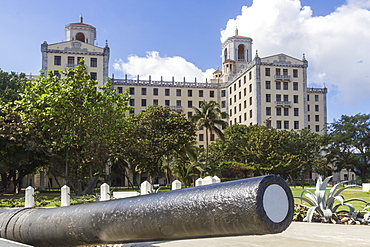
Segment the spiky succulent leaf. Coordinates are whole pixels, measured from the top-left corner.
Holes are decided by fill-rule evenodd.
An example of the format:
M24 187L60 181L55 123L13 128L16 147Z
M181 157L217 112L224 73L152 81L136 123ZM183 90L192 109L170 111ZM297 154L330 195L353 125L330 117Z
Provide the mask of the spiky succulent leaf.
M318 206L312 206L314 207L310 207L307 212L307 215L304 220L304 222L306 218L306 221L311 222L312 222L313 215L317 207Z
M301 199L299 200L304 201L308 203L309 204L311 205L309 206L318 206L316 205L312 202L313 201L306 199L308 198L300 197L293 197L296 199ZM306 205L301 205L304 206Z
M349 188L358 187L357 185L349 185L341 189L339 189L336 193L335 191L334 196L337 196L338 195L343 191Z
M343 181L334 185L331 189L328 195L328 197L334 196L335 191L337 190L339 186L344 184L349 182L347 181L347 179L346 181Z

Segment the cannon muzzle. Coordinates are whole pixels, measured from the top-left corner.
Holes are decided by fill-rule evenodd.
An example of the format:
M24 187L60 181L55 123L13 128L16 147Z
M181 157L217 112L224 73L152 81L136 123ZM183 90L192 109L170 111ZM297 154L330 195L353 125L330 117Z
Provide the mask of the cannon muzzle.
M0 212L0 237L36 246L72 246L94 244L107 244L149 241L244 235L269 234L282 232L289 226L292 220L294 208L294 200L290 189L283 179L274 175L259 177L159 193L129 198L56 208L27 208Z

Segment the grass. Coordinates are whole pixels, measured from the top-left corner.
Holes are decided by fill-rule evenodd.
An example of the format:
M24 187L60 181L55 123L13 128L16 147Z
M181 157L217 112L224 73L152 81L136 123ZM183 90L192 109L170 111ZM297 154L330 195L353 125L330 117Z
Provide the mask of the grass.
M355 186L355 188L350 188L341 192L339 195L343 196L345 200L353 198L359 198L364 200L370 203L370 192L362 192L361 188L359 186L358 190ZM355 211L363 209L366 206L365 203L354 201L352 202L348 202L351 204L355 207ZM292 193L294 197L300 197L303 190L303 189L298 187L291 187ZM301 203L300 199L295 199L295 204L302 204L309 205L306 203ZM315 188L311 187L306 187L305 190L308 190L313 192L314 194ZM344 206L345 207L341 206L340 208L339 206L339 210L343 209L344 210L348 210L348 207ZM328 190L327 193L329 192Z

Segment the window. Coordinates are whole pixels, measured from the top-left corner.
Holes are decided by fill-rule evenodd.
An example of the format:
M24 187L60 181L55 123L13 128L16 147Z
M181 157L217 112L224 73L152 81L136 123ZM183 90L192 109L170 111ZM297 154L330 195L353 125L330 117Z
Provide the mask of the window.
M276 127L277 129L281 129L282 128L281 121L282 120L277 120L276 123Z
M276 94L276 101L281 101L281 94Z
M310 111L310 105L307 105L307 111Z
M271 127L271 120L267 120L266 123L266 127L270 129L271 129L272 125Z
M85 60L84 59L83 57L77 57L77 63L80 64L81 64L81 60Z
M307 95L307 101L310 101L310 95Z
M192 101L188 101L188 108L191 108L192 106Z
M176 89L176 96L181 96L181 89Z
M298 89L298 82L293 82L293 90L297 91Z
M281 116L281 109L283 108L276 108L276 116Z
M221 107L224 108L226 108L226 101L222 101L221 103Z
M298 95L294 95L294 103L298 103Z
M97 80L97 73L95 72L90 72L91 79L93 80Z
M204 134L199 134L199 141L204 141Z
M288 69L283 69L283 75L288 75Z
M141 91L141 95L146 95L146 90L147 92L146 88L142 88Z
M198 107L201 108L202 106L202 101L199 101L199 103Z
M252 71L250 71L249 74L249 80L253 79L252 78Z
M239 99L243 98L242 97L242 95L240 91L239 93Z
M74 57L70 56L69 55L67 59L68 63L67 61L68 65L69 66L73 65L74 67L74 62L75 64L74 60L75 62Z
M226 97L226 90L221 90L221 97ZM202 91L202 96L199 95L199 97L203 97L203 91L201 90L198 92Z
M265 84L265 89L271 89L271 82L270 81L266 81Z
M280 81L276 81L276 90L280 90L281 88L281 82Z
M242 106L240 102L239 107L239 111L241 111Z
M319 111L319 105L315 105L315 111Z
M270 68L265 68L265 76L270 76Z
M234 91L236 91L236 84L234 84Z
M247 119L247 113L245 111L244 116L244 121L248 120Z
M135 93L135 88L131 87L129 89L129 93L130 95L134 95Z
M239 119L239 123L243 122L242 121L242 116L240 114Z
M232 115L232 109L230 109L230 113L229 114L231 118Z
M153 88L153 95L157 96L158 94L158 88Z
M216 135L212 134L210 136L210 141L214 141L215 140L215 136Z
M191 118L193 114L193 112L188 112L187 116L188 114L188 118Z
M284 121L284 129L289 129L289 121Z
M214 91L212 89L210 92L210 97L213 98L214 96Z
M236 95L234 95L234 102L236 102L237 98L236 100Z
M232 93L232 87L229 88L230 94Z
M247 92L245 87L243 91L244 91L244 96L246 96Z
M249 115L250 118L252 118L252 110L250 110Z
M299 129L299 121L294 121L294 129Z
M289 108L284 108L284 116L289 116Z
M315 101L319 101L319 95L315 95Z
M252 105L252 97L250 97L249 100L249 105Z
M315 115L315 121L318 122L319 120L319 115Z
M142 99L141 102L141 106L145 107L147 104L147 103L146 99Z
M54 65L61 65L61 56L54 56Z
M236 106L234 106L234 114L236 114L237 110Z
M170 89L165 89L165 96L170 96Z
M199 97L203 97L204 93L203 90L199 90ZM223 97L227 96L226 95L226 90L222 90L224 91L224 96Z
M135 99L130 99L129 102L130 107L131 106L135 106Z
M315 131L318 132L320 131L320 129L319 125L315 125Z
M181 106L182 104L181 105L181 100L176 100L176 106Z
M58 70L54 70L54 76L55 76L59 78L61 78L61 75Z
M170 100L165 100L165 106L170 106Z
M310 121L310 115L307 115L308 121Z
M244 108L248 107L247 106L247 102L248 101L244 100Z
M252 84L249 84L249 92L252 92Z
M232 105L232 99L230 97L230 105Z
M281 73L281 72L280 68L276 68L275 70L275 74L278 75L282 74Z
M266 107L266 114L267 116L271 116L271 107Z
M237 81L239 82L239 89L241 86L241 80Z
M136 112L134 110L130 110L129 113L130 114L134 114Z
M243 78L244 84L247 83L247 76L244 76Z
M299 116L299 108L294 108L294 116Z
M283 95L283 101L289 101L289 95Z
M93 67L97 67L97 58L90 58L90 66Z
M123 93L123 91L122 87L118 87L118 89L117 87L118 93Z
M293 69L293 77L296 78L298 77L298 69Z
M271 94L266 94L266 102L271 102Z
M158 106L158 99L153 99L153 104L154 106Z
M288 82L284 81L283 84L283 90L288 90Z

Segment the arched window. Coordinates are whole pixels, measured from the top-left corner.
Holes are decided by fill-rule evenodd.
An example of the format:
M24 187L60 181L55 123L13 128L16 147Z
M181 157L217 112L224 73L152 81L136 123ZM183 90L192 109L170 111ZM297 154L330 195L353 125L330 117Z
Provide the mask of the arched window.
M76 34L76 40L78 40L84 42L85 42L85 35L82 33L80 32Z
M244 57L245 49L243 44L240 44L238 47L238 61L245 61L245 55Z
M228 60L227 59L227 48L225 48L224 51L224 61Z

